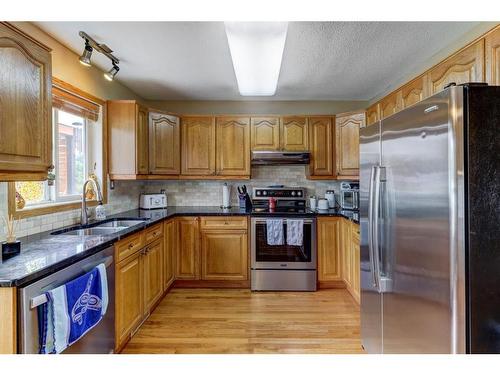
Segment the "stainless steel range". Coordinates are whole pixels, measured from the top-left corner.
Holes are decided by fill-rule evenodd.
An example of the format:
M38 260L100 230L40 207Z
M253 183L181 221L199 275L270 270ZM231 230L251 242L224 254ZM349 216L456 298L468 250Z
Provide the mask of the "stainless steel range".
M253 209L251 223L251 289L255 291L260 290L297 291L315 291L317 275L316 222L315 215L306 208L306 188L291 188L280 186L253 188ZM267 221L270 219L280 219L283 224L284 239L283 244L268 244ZM287 228L291 220L303 220L303 233L301 246L287 244Z

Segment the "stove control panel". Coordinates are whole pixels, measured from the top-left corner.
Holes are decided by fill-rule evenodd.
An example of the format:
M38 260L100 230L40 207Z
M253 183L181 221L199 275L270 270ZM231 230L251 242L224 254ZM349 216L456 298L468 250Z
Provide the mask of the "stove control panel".
M282 187L284 188L253 188L253 199L267 199L271 198L281 199L294 200L301 199L299 200L305 199L306 193L306 189L298 187L297 188L293 187L288 188Z

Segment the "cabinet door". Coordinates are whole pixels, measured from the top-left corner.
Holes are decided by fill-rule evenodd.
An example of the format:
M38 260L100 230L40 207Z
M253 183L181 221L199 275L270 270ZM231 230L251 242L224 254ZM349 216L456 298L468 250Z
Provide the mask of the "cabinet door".
M247 117L217 117L217 134L216 138L217 148L217 159L216 174L223 176L250 176L250 119Z
M380 108L380 118L383 119L391 115L397 113L400 109L401 111L401 104L400 95L396 92L393 93L385 97L381 100L379 104Z
M136 147L137 173L140 174L149 174L149 152L148 121L148 109L141 106L136 105L136 132L137 136Z
M352 235L351 246L351 274L352 278L351 283L351 293L356 301L359 303L360 301L360 249L359 230L359 226L351 223L351 231Z
M486 73L486 82L490 85L500 85L500 26L495 29L486 36L485 41Z
M215 174L215 140L216 136L215 125L215 119L212 117L182 117L182 150L181 154L182 166L181 173L184 175L198 175L202 176Z
M454 82L460 84L470 82L484 82L484 39L482 39L454 55L432 68L428 74L428 84L431 95L441 91L448 84Z
M318 244L317 248L318 252L318 281L337 281L342 280L341 247L341 243L340 239L341 235L341 230L340 226L341 218L335 217L321 217L317 219L317 225Z
M140 251L116 264L115 285L115 310L116 314L115 321L115 339L117 348L121 346L130 336L131 332L142 322L143 312L143 275L142 256Z
M5 23L0 23L0 172L3 181L12 181L28 179L46 179L48 169L52 163L52 135L51 70L51 56L48 49L20 32L12 26Z
M251 120L251 150L263 150L267 151L271 150L275 151L280 149L280 124L279 117L253 117Z
M353 275L352 262L352 258L351 251L352 253L351 238L351 227L349 221L345 219L341 219L341 230L342 234L341 239L342 257L343 273L342 271L344 281L348 289L351 290L352 286Z
M357 177L359 174L359 129L365 125L365 113L358 113L336 116L336 144L337 166L337 176L346 177Z
M160 238L155 241L146 247L143 257L144 277L144 315L149 314L156 303L162 297L163 289L163 238Z
M306 151L309 149L308 128L308 122L306 117L291 116L289 117L283 117L281 120L281 149L287 151Z
M417 78L402 87L400 91L401 101L401 105L402 109L406 108L410 106L419 102L424 99L428 96L426 86L427 75L424 75Z
M248 258L247 231L222 231L203 231L201 237L202 261L202 280L247 280L248 276Z
M310 145L311 159L309 167L309 172L310 176L317 177L334 178L335 174L334 146L335 142L334 137L334 129L333 122L331 117L309 117L308 119L310 136Z
M174 116L160 113L150 113L149 116L149 149L150 173L154 174L175 175L180 173L180 133L179 118Z
M177 242L176 220L169 220L164 223L164 290L168 289L174 280L175 276L175 254Z
M377 103L369 107L366 111L366 122L367 126L371 125L375 123L380 120L379 111L379 103Z
M176 259L177 268L176 271L176 279L193 280L200 280L199 245L200 240L199 235L199 217L184 217L177 220L178 237L178 241Z

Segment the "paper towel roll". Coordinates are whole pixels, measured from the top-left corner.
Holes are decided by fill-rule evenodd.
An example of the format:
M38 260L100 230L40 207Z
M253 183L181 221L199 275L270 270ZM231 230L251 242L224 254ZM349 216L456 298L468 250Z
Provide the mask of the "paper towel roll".
M227 183L224 183L222 191L222 206L223 208L227 208L230 207L230 185L229 187Z

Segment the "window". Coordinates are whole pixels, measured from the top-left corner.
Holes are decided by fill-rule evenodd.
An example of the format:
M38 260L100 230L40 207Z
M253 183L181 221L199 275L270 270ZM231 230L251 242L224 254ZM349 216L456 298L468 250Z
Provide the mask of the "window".
M75 94L56 85L53 89L53 155L54 169L49 174L47 181L23 181L9 184L9 201L16 201L8 206L11 212L19 217L33 216L43 209L42 213L51 212L47 207L58 207L57 211L74 208L76 203L81 201L83 183L90 173L95 173L102 187L106 188L102 181L105 174L103 168L103 127L99 116L103 102L99 100L95 102L85 98L80 91Z

